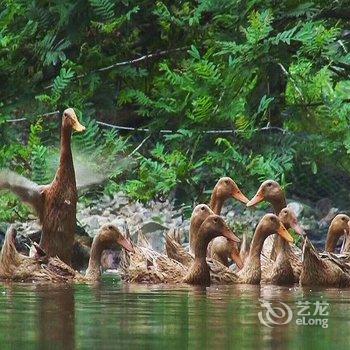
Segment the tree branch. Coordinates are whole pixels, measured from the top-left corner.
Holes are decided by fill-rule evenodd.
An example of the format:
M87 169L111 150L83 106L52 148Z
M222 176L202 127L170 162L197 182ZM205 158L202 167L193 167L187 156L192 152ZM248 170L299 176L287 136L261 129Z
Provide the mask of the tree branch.
M107 71L113 69L117 67L128 65L132 65L142 61L149 60L149 59L164 56L170 53L178 52L183 51L188 49L188 47L182 47L180 48L172 49L160 51L153 53L144 55L138 58L133 59L121 62L118 62L108 66L99 68L86 73L81 74L76 77L75 79L80 79L90 74L98 72L102 72ZM53 87L53 84L51 84L47 86L43 89L45 90L49 89Z

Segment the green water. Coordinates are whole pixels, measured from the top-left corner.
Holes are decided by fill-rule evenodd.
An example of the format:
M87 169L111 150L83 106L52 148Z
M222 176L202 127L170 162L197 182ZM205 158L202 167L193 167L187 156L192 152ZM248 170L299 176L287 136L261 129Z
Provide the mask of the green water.
M114 276L105 276L102 283L92 286L0 284L0 349L188 349L314 349L350 349L350 290L336 290L332 289L318 290L302 289L298 287L288 288L272 286L215 286L205 289L182 286L151 286L125 285ZM297 301L309 301L312 305L319 301L328 302L328 328L323 328L319 325L297 325L296 321L298 309ZM287 324L268 327L260 323L257 312L265 310L259 300L274 301L274 305L283 300L293 311L293 319Z

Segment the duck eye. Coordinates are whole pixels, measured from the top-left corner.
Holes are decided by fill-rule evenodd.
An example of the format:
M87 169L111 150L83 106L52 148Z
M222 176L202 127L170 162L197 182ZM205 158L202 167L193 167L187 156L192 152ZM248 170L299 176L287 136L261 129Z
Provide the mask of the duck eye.
M202 212L205 208L203 205L201 208Z
M268 183L267 186L270 187L272 186L272 183Z
M228 184L229 184L229 180L225 180L225 183Z

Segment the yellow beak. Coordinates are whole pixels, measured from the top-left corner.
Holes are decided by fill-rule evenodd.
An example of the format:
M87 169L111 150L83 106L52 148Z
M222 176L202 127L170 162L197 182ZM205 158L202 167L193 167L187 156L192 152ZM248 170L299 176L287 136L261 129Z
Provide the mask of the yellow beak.
M288 231L281 222L279 229L278 228L277 232L282 238L288 242L292 243L293 242L293 238Z
M84 126L81 124L80 123L77 119L73 126L73 129L77 132L82 132L86 130L85 126Z

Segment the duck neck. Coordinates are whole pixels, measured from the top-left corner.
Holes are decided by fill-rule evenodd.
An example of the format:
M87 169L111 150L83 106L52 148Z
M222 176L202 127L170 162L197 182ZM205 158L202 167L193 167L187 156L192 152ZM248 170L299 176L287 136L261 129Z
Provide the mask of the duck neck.
M195 246L198 234L198 229L196 225L192 222L190 223L189 234L190 252L190 253L194 254L195 250Z
M198 238L195 243L195 250L194 248L195 257L187 275L184 280L186 283L202 285L210 285L210 273L208 265L206 259L207 248L209 243L211 239L207 233L203 232L201 234L200 229L198 233Z
M215 189L214 189L212 194L211 197L209 207L213 210L214 214L219 215L220 215L225 199L222 198L218 196Z
M66 185L65 179L69 179L70 184L73 180L75 185L75 177L73 161L72 153L71 148L71 139L72 131L71 127L63 123L61 129L61 134L60 157L60 164L55 177L56 181L59 179L61 183Z
M204 261L205 265L206 263L207 251L208 245L213 237L211 237L209 233L205 232L203 232L200 227L198 233L198 237L195 242L194 250L195 260L200 261Z
M257 228L252 240L248 256L249 260L258 260L260 263L260 257L262 250L265 238L266 238L259 230L259 228Z
M287 251L289 249L289 245L288 244L283 238L278 235L276 235L275 239L274 239L270 257L272 260L276 260L277 254L281 252ZM284 208L287 206L286 201L284 194L283 193L280 197L274 200L271 200L271 205L272 205L276 215L278 216L282 210Z
M270 201L271 205L272 205L276 215L278 216L284 207L285 208L287 206L286 199L284 195L282 195L278 198Z
M326 240L325 245L325 251L328 252L334 252L339 239L339 235L338 235L333 232L332 233L331 227L328 231Z
M100 267L101 263L101 257L103 250L104 250L99 241L99 240L98 236L94 238L91 249L89 262L85 277L88 279L93 280L97 280L101 275L101 271Z

